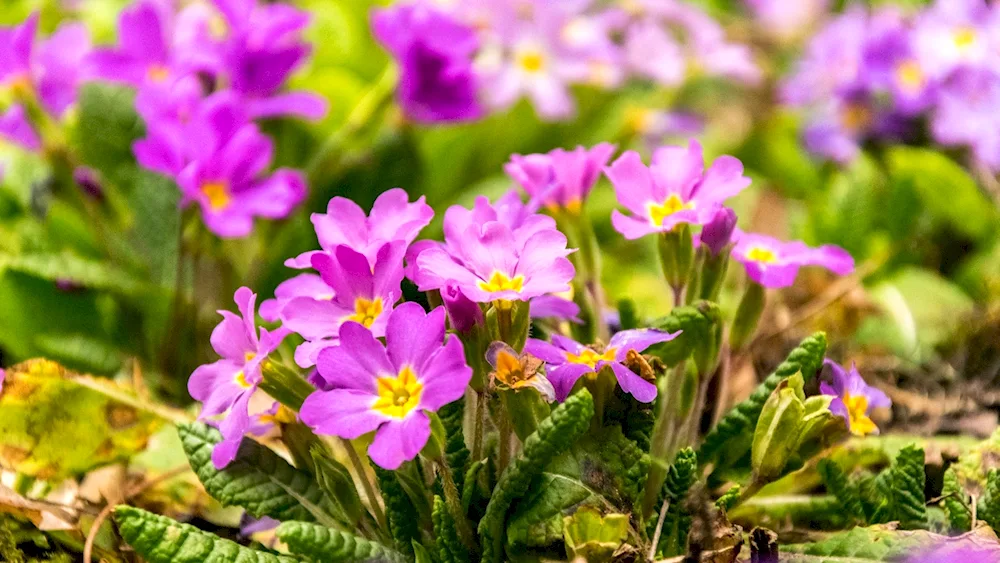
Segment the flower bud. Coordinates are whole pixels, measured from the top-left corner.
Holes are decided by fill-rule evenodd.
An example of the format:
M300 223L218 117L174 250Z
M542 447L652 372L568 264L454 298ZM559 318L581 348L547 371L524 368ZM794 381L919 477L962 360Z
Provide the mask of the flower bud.
M708 248L713 255L718 255L732 240L732 235L735 229L737 220L736 214L732 209L725 207L720 207L711 221L703 227L700 237L700 242Z
M779 384L769 397L762 410L753 437L751 455L751 464L755 483L764 484L781 476L789 459L797 451L805 412L802 375L798 373Z
M467 298L457 286L450 285L441 291L441 297L453 328L459 333L467 333L476 326L482 326L484 322L483 314L478 304Z
M744 295L739 305L731 328L730 339L732 350L740 350L746 344L756 331L757 325L764 308L766 296L765 289L761 284L750 281Z
M85 195L100 202L104 199L104 193L103 188L95 171L87 167L79 166L74 169L73 174L74 181Z

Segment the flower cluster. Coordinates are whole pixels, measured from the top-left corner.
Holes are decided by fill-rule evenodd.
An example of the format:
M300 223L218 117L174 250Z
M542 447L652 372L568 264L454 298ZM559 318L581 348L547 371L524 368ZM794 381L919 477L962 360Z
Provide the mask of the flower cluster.
M242 237L251 233L254 217L283 218L306 196L305 180L298 171L282 169L269 173L274 143L260 131L253 119L291 115L315 120L326 113L326 102L310 93L281 91L288 76L303 63L310 51L300 36L309 19L307 14L284 4L258 4L257 0L193 4L176 13L151 0L139 0L120 14L118 46L97 48L90 59L95 77L134 86L137 90L136 109L147 124L147 136L135 144L134 150L140 165L174 178L182 192L182 204L197 203L209 229L221 237Z
M86 28L81 23L63 23L49 38L38 40L38 14L34 13L19 25L9 28L0 28L0 89L9 89L12 93L13 103L0 113L0 136L30 151L38 151L43 148L42 129L47 121L60 121L75 102L80 84L88 77L86 61L91 49L90 37Z
M286 78L304 62L310 51L301 36L309 15L284 4L259 4L257 0L217 1L191 4L175 13L171 3L138 0L120 13L117 45L92 47L86 30L81 23L65 23L48 39L36 41L37 13L15 28L0 29L0 86L12 90L14 102L0 116L0 135L32 151L42 150L50 122L61 120L77 98L79 86L86 81L107 81L136 87L135 107L146 124L146 137L133 146L139 165L174 178L182 192L182 204L197 203L209 229L221 237L241 237L251 233L254 217L283 218L306 196L305 180L297 170L280 169L269 173L274 145L253 120L284 115L316 119L326 114L326 101L310 93L282 91Z
M380 194L368 214L354 202L335 196L325 212L311 216L320 247L286 260L287 267L305 271L285 281L260 308L261 318L281 325L273 331L255 329L255 296L244 287L235 294L240 316L226 312L211 338L220 360L197 369L190 379L190 393L204 404L202 417L217 422L224 438L212 456L220 468L232 460L244 433L262 432L281 412L267 399L259 413L250 403L268 380L290 369L270 357L288 334L296 333L295 364L312 372L298 417L317 432L350 440L375 432L368 454L379 465L393 470L422 451L431 439L433 412L462 397L469 385L479 393L499 392L508 406L566 400L579 385L604 398L617 386L637 402L651 403L658 395L654 372L641 353L680 334L649 328L624 330L579 342L560 333L568 324L551 324L550 339L529 338L530 318L549 317L581 323L579 306L601 293L590 286L568 301L577 271L573 261L583 262L560 229L586 220L582 207L604 171L631 216L614 213L613 225L629 239L652 234L667 240L683 232L692 246L699 239L702 275L731 255L745 264L750 279L766 287L791 285L799 266L819 264L842 274L854 268L850 256L835 247L812 248L740 232L726 200L750 184L738 159L723 156L705 170L700 144L693 141L686 147L662 147L654 153L652 165L646 167L637 153L627 152L608 166L615 148L608 144L513 157L505 170L530 196L527 202L514 190L493 202L480 196L471 208L451 206L443 220L444 241L415 240L435 215L422 197L414 201L399 187ZM852 376L835 375L833 413L845 416L857 434L873 431L867 409L885 404L868 387L859 387ZM408 277L433 305L427 310L416 302L403 302L402 278ZM570 229L579 238L591 231L577 227ZM581 240L581 247L596 248L596 242ZM691 226L701 226L699 235L691 235Z
M863 143L876 140L919 140L925 123L933 140L948 147L967 147L977 161L995 171L1000 169L1000 125L993 109L1000 98L1000 59L997 38L1000 11L993 5L975 0L939 0L932 6L910 17L889 6L870 12L858 5L833 19L813 38L793 75L783 84L782 95L785 102L808 111L808 123L804 136L809 150L840 163L855 159Z
M411 118L421 121L449 121L473 119L489 111L506 110L522 97L529 98L542 118L555 120L571 117L575 106L569 87L578 84L614 89L633 77L671 87L679 85L697 68L704 73L753 83L760 77L747 47L727 41L720 25L700 9L679 0L630 0L610 3L578 2L551 2L543 0L498 1L441 3L419 0L375 12L372 25L377 38L389 49L401 67L400 104Z

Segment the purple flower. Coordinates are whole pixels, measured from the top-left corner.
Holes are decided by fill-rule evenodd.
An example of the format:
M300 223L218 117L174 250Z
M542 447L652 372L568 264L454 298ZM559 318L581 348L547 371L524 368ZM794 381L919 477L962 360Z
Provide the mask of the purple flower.
M989 540L984 540L985 545L974 538L949 538L939 543L910 554L904 563L949 563L953 562L970 563L993 563L997 561L998 554L996 545L989 545Z
M941 89L937 106L932 115L931 130L935 139L945 145L969 145L976 159L995 171L1000 169L1000 117L995 110L1000 101L1000 75L992 71L965 69L956 72Z
M102 79L143 87L164 85L188 73L201 70L218 71L218 48L213 45L205 33L183 33L176 28L171 5L151 0L140 0L121 12L118 23L118 47L95 49L88 59L92 72Z
M789 3L778 0L744 0L745 4L749 7L756 21L765 32L779 37L786 38L796 35L825 14L828 6L829 0L803 0L793 3Z
M42 147L41 140L33 128L28 120L23 106L19 104L12 104L5 113L0 114L0 137L8 140L30 151L40 151Z
M630 351L641 352L654 344L668 341L676 337L680 332L668 333L653 329L638 329L618 332L612 337L608 346L602 352L583 345L569 338L556 334L552 335L550 343L535 339L529 339L524 350L549 364L547 376L554 386L557 400L564 401L577 381L586 374L596 374L606 367L610 367L622 389L640 402L649 403L655 399L657 392L655 383L647 381L633 372L622 363Z
M996 52L995 19L993 9L989 4L975 0L938 0L934 6L920 14L914 26L914 47L920 64L932 78L943 79L959 68L995 69L1000 60Z
M405 461L414 459L427 443L431 432L427 411L436 411L445 405L461 398L472 376L472 371L466 363L462 344L456 336L445 339L444 309L439 307L427 315L417 303L403 303L391 313L386 328L386 345L381 344L370 331L358 323L348 322L340 328L339 345L322 351L317 362L319 374L333 388L328 391L317 391L307 398L300 412L301 420L319 433L352 440L375 430L375 436L368 452L372 460L381 467L394 470Z
M732 209L725 207L720 207L717 211L712 219L704 226L700 236L700 242L706 246L713 255L717 255L731 242L733 233L736 227L737 217L735 213Z
M207 125L186 141L190 146L197 147L203 154L186 166L176 178L183 195L182 204L195 202L201 207L203 219L210 230L221 237L244 237L252 231L254 217L277 219L285 217L306 195L305 179L299 171L288 169L279 169L268 175L266 171L272 157L273 145L270 139L261 133L255 124L244 121L234 108L238 101L228 97L216 106ZM227 96L224 91L214 96Z
M269 322L279 322L281 311L286 304L296 297L303 296L308 296L318 301L324 301L331 300L334 295L334 290L322 280L321 275L310 273L302 273L279 284L275 290L275 298L263 301L260 306L259 313L262 318Z
M433 218L434 212L425 202L424 195L410 204L407 192L399 187L383 192L376 200L368 217L354 201L341 197L334 197L329 202L326 214L312 214L311 218L322 250L306 252L285 262L286 266L294 268L310 268L312 256L323 253L330 254L337 246L346 245L366 256L370 262L374 263L377 252L385 243L402 241L407 245L411 244L419 233Z
M236 291L234 298L240 312L239 316L227 311L218 311L224 319L214 330L211 336L212 347L222 358L215 362L201 366L192 373L188 383L188 391L194 399L203 403L199 418L206 419L225 414L218 427L224 438L213 450L212 459L216 468L222 469L234 459L243 437L252 427L248 403L262 380L261 365L278 346L288 333L287 329L278 329L272 333L262 327L258 336L254 315L256 295L244 286Z
M432 246L422 251L417 257L416 283L421 291L445 288L454 284L468 299L481 303L497 300L527 300L541 295L569 291L569 283L576 271L566 256L573 251L566 248L567 238L555 228L552 218L534 214L522 215L517 206L491 206L481 197L472 211L455 205L447 211L444 224L445 244Z
M865 43L868 16L863 7L853 6L843 14L831 20L808 44L805 55L798 61L794 74L782 85L781 94L784 101L795 106L804 106L816 103L847 91L855 90L862 84L863 70L863 50Z
M457 333L463 334L468 332L476 326L483 326L485 322L482 310L479 305L466 297L457 286L452 285L441 289L441 297L452 327Z
M373 16L372 25L375 37L391 51L401 66L400 86L397 93L400 105L409 117L423 122L442 122L468 120L480 117L483 111L477 99L477 79L472 67L472 57L478 46L478 40L473 30L445 13L424 5L402 5L376 11Z
M839 275L848 275L854 271L854 260L844 249L833 245L824 245L818 248L813 248L800 241L784 242L765 235L743 233L737 229L736 234L737 243L732 252L733 258L742 263L745 267L748 277L757 283L770 288L786 287L793 284L800 266L821 266Z
M6 375L6 371L1 367L0 368L0 393L2 393L4 383Z
M582 320L579 317L580 311L580 307L573 301L557 295L543 295L532 299L531 298L529 314L531 318L549 318L568 321L575 323L582 324Z
M713 219L718 207L727 199L739 193L750 184L750 179L743 175L743 167L739 160L730 156L720 156L706 172L704 165L701 146L697 141L691 140L688 148L674 146L662 147L655 151L649 168L644 165L639 154L633 151L626 152L604 171L614 186L619 203L634 214L629 217L616 210L612 214L612 225L628 239L636 239L652 233L668 232L681 223L704 225Z
M823 364L831 369L832 383L821 382L820 389L822 394L835 397L832 401L829 408L833 414L843 417L850 432L855 435L862 436L869 434L878 434L878 428L869 416L874 408L887 408L891 406L891 400L880 390L874 387L868 386L853 364L850 370L846 372L836 363L828 359Z
M309 22L309 14L286 4L272 3L259 4L257 0L214 0L214 4L222 13L229 30L222 46L224 65L232 89L245 99L248 113L255 118L294 115L310 119L320 119L327 113L327 104L323 98L309 92L278 92L290 74L304 62L312 49L302 41L301 33Z
M318 293L313 282L303 288L307 293L289 298L281 308L280 316L284 326L301 335L306 341L296 349L295 360L302 367L313 366L321 349L334 343L342 324L351 321L361 324L379 337L385 334L387 318L394 305L401 295L402 259L405 248L403 241L384 244L377 253L374 265L362 254L347 246L337 246L331 254L315 254L311 262L328 289Z
M505 172L522 186L531 198L552 209L564 209L572 213L579 213L583 202L599 179L601 171L615 150L615 145L608 143L601 143L590 149L580 146L572 151L556 149L546 154L512 155L511 161L504 166Z
M85 27L78 23L63 24L47 40L35 42L39 15L35 12L19 25L11 28L0 28L0 85L12 89L15 101L0 118L0 135L28 150L37 151L42 148L41 139L28 119L25 108L17 101L37 97L45 111L56 119L61 119L69 107L76 101L79 84L83 77L82 62L90 49L90 39Z

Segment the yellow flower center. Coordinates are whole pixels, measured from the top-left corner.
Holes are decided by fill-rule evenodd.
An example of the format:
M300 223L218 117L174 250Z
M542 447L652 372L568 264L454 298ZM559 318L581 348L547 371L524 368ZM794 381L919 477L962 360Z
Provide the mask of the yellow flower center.
M848 131L853 132L857 132L867 128L873 122L873 117L869 108L862 104L858 103L850 103L842 109L841 121L844 128Z
M590 83L600 87L607 88L611 87L615 81L615 73L612 65L604 61L592 61L588 66L589 79Z
M384 376L377 379L378 400L372 405L375 410L390 417L403 418L411 411L418 406L423 390L423 384L418 381L411 367L405 366L397 376Z
M663 203L659 205L652 203L648 205L650 220L657 226L662 226L665 219L676 212L683 210L693 209L695 206L694 202L684 202L677 194L671 194Z
M265 413L259 416L261 423L272 423L276 424L281 423L288 424L296 422L296 414L285 406L281 404L275 414Z
M899 65L896 70L896 74L899 81L903 88L911 92L919 91L923 86L925 82L925 77L923 72L918 63L912 60L908 60Z
M31 95L33 89L30 76L26 73L22 73L11 78L9 82L9 88L15 99L26 98Z
M616 348L608 348L602 355L589 348L586 348L578 355L567 352L566 356L568 363L583 364L595 369L597 362L602 361L612 362L615 360Z
M161 64L154 64L147 69L147 77L151 82L161 83L167 80L170 73L168 67Z
M373 300L369 300L364 298L357 298L355 301L355 313L347 317L346 320L357 322L369 329L383 311L382 298L378 297Z
M850 421L850 430L853 435L863 436L875 432L878 428L873 421L867 416L868 400L866 396L862 395L854 396L849 393L845 393L843 399Z
M231 197L229 193L227 183L219 181L210 181L202 184L201 189L202 193L207 197L210 209L213 211L218 211L227 207L231 201Z
M766 264L772 264L777 262L777 255L773 250L762 247L752 247L747 253L747 259L756 262Z
M480 281L479 286L482 290L490 293L507 291L522 292L524 280L524 275L518 275L511 278L505 274L499 271L494 271L488 281Z
M953 42L956 48L958 48L961 52L967 50L974 45L977 39L977 33L975 29L971 27L963 27L956 30L953 35Z
M540 72L545 68L545 59L542 53L537 50L527 50L520 53L517 58L517 61L520 67L525 71L532 74Z
M217 40L221 40L226 38L229 32L229 27L224 17L220 14L214 14L212 17L208 18L208 29L211 36Z
M247 381L244 370L240 370L234 377L234 381L236 385L244 389L248 389L253 386Z
M643 134L649 132L654 122L654 110L642 107L631 107L626 109L625 116L626 125L632 132Z

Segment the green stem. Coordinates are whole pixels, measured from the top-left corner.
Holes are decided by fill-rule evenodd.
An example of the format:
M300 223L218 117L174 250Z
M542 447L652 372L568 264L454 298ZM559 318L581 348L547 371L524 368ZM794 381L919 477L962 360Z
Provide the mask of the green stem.
M652 461L646 482L641 514L645 516L650 514L658 497L659 490L666 475L668 466L675 452L677 428L677 414L679 410L680 393L686 367L686 360L675 367L662 388L663 394L651 438L650 455Z
M499 340L512 345L512 303L499 300L493 303L497 313L497 320L499 336Z
M299 411L305 399L316 389L298 373L290 368L278 362L265 360L262 365L263 378L260 384L260 389L285 406L295 411Z
M385 514L380 505L378 496L376 495L375 488L368 476L367 469L349 440L340 437L341 445L345 450L357 476L357 479L361 481L365 494L369 501L370 507L380 527L388 533L389 529Z
M451 469L443 458L439 458L435 462L441 476L446 503L455 521L459 535L463 544L473 553L477 550L475 539L467 517L462 507L461 496L456 485Z

